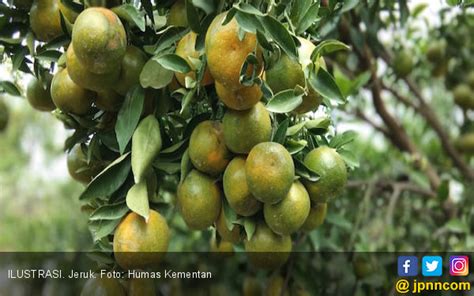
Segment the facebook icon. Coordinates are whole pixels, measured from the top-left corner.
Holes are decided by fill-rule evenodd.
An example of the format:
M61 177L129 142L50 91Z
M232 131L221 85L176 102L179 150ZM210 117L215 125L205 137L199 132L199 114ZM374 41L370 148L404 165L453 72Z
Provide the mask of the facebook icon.
M398 259L398 275L401 276L416 276L418 273L418 260L416 256L399 256Z

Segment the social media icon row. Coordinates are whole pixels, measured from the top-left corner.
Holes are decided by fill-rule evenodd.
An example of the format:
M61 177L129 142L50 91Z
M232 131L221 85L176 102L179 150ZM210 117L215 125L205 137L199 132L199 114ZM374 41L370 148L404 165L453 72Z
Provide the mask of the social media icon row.
M421 266L423 276L441 276L443 272L443 261L441 256L423 256ZM418 266L418 258L415 256L398 256L398 276L417 276L419 271ZM469 256L449 256L449 274L452 276L467 276L469 273Z

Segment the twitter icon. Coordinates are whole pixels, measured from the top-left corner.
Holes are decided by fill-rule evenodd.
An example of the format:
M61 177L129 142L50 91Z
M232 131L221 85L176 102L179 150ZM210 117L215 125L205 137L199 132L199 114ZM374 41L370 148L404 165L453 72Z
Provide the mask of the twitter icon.
M422 259L422 275L425 276L441 276L442 274L442 258L439 256L424 256Z

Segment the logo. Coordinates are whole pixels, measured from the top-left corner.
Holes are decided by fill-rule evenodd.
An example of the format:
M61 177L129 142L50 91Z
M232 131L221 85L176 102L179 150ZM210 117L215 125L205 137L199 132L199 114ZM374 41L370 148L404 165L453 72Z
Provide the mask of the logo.
M441 276L442 274L442 258L439 256L424 256L422 259L422 275L425 276Z
M469 273L469 260L468 256L450 256L450 275L453 276L467 276Z
M418 273L418 260L416 256L399 256L398 259L398 275L401 276L416 276Z

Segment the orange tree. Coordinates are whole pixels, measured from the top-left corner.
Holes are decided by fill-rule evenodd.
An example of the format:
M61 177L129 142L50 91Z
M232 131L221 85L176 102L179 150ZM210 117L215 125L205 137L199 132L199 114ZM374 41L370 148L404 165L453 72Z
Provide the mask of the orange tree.
M109 253L123 269L156 267L171 244L173 251L186 250L186 241L173 242L174 229L212 231L217 244L229 242L252 253L250 261L274 269L285 263L296 239L301 240L324 220L326 204L339 195L347 180L347 169L357 167L356 157L343 146L353 140L353 132L337 134L329 114L333 108L345 103L346 99L326 67L324 56L337 51L346 51L350 47L334 39L321 39L317 32L320 25L330 21L335 3L312 1L160 1L156 3L145 0L135 4L106 1L35 0L31 3L16 1L1 4L1 43L4 55L15 70L34 76L26 93L30 105L40 111L51 112L72 132L65 144L70 175L87 186L79 198L89 215L89 225L95 249ZM1 81L2 90L16 95L21 92L13 82Z

